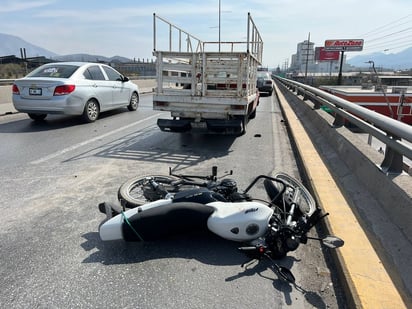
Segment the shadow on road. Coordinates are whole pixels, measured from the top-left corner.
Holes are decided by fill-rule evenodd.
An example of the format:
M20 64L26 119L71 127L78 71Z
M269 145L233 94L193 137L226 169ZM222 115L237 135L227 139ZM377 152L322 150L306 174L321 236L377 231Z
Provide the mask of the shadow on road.
M84 126L91 125L83 120L81 116L57 115L49 114L45 120L39 121L35 121L31 120L27 115L27 119L20 119L16 121L10 122L4 124L0 124L0 133L16 133L39 132L52 131L71 127L80 126ZM126 108L120 108L115 110L104 112L100 114L98 121L105 118L124 113L129 112Z
M225 157L231 152L230 148L236 139L236 136L211 135L189 134L180 134L161 132L156 125L152 125L141 130L131 133L113 141L79 154L67 160L65 162L78 160L93 156L105 158L141 161L155 163L166 163L172 165L177 169L181 166L192 166L209 159L214 158Z
M225 240L210 233L206 233L191 235L185 235L175 236L165 240L153 242L129 242L119 241L105 242L101 241L98 232L91 232L81 236L86 240L82 245L83 249L87 251L93 251L90 256L83 261L83 263L100 263L106 265L129 264L133 264L155 259L173 258L194 259L204 264L218 266L222 266L239 265L239 273L224 279L228 282L243 278L244 277L258 275L262 278L273 281L273 287L284 294L286 304L291 305L293 302L291 295L293 288L305 295L306 300L311 304L317 308L327 308L321 296L315 292L307 291L297 285L293 285L281 279L273 272L273 275L263 275L263 272L271 268L271 262L267 260L255 261L251 263L246 263L244 267L240 267L243 263L248 262L248 258L243 254L237 251L238 243ZM291 256L288 256L276 262L280 265L291 269L294 263L300 261Z
M237 244L233 242L227 241L210 233L197 233L193 235L181 235L169 237L168 239L149 242L133 242L115 241L103 242L97 232L92 232L82 235L86 240L82 245L83 249L87 251L96 250L82 263L101 263L105 265L139 263L149 260L168 258L178 258L195 259L205 264L216 265L240 265L248 258L237 252Z

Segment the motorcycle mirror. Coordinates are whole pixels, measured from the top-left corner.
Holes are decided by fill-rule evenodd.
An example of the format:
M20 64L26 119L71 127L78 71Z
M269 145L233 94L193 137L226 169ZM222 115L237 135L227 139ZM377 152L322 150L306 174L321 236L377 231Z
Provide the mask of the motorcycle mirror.
M322 239L322 243L326 246L333 249L341 247L344 245L344 241L338 237L334 236L328 236Z
M295 284L295 278L291 271L287 268L280 266L278 266L277 269L278 275L284 280L290 283Z

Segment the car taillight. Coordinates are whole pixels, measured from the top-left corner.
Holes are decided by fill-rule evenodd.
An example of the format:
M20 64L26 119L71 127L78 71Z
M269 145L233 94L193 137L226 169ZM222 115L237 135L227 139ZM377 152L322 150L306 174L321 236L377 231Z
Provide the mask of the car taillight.
M18 95L20 94L19 90L16 84L13 84L12 89L12 93Z
M53 95L56 96L66 95L69 94L75 90L75 85L60 85L55 88L54 93Z

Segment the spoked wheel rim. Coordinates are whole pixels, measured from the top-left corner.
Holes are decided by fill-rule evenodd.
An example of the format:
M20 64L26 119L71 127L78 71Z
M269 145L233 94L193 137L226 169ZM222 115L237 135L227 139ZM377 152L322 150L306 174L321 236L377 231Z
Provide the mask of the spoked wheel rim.
M118 191L118 198L121 203L124 207L131 208L142 205L150 201L159 200L157 199L163 198L151 188L148 182L147 177L153 178L156 182L160 184L170 193L175 193L182 190L192 189L196 187L192 185L182 185L176 186L171 183L179 179L175 177L171 176L155 176L151 175L153 176L131 178L121 185Z
M137 109L139 101L139 98L137 94L135 93L133 93L130 100L129 109L130 110L132 111Z
M92 121L96 120L98 116L99 112L99 109L97 103L93 101L91 101L87 106L87 112L88 118Z

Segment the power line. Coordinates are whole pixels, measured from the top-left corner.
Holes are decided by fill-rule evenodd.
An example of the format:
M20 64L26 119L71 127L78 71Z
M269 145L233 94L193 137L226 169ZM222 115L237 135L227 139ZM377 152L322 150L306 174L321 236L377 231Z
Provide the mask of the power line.
M400 43L392 45L388 48L385 48L388 46L384 46L380 48L376 47L372 48L364 48L363 52L364 51L371 52L386 52L390 50L400 49L406 47L404 48L412 47L412 45L409 41L408 43Z
M365 33L361 36L365 41L364 47L363 51L374 52L382 52L395 49L399 49L403 47L408 47L412 46L412 41L411 37L412 31L412 14L408 14L408 15L400 18L378 27Z
M373 47L377 47L385 45L390 43L392 44L407 43L412 45L412 35L408 36L393 39L384 41L385 42L379 42L371 44L367 44L368 49L369 48Z
M369 35L382 29L397 23L402 20L409 18L412 14L410 14L408 15L396 20L384 25L374 29L360 36L361 37L365 37ZM411 21L404 22L406 23L400 24L402 25ZM393 28L394 27L390 27L389 29ZM401 25L396 25L396 26L400 26Z
M370 42L371 42L385 38L401 33L409 31L412 31L412 27L408 27L410 28L403 29L396 32L390 33L380 37L373 39L367 41Z

